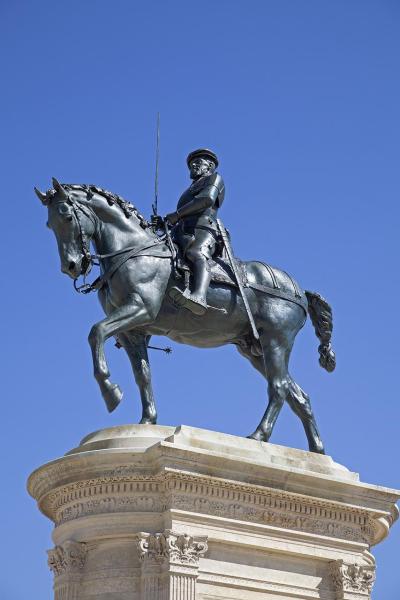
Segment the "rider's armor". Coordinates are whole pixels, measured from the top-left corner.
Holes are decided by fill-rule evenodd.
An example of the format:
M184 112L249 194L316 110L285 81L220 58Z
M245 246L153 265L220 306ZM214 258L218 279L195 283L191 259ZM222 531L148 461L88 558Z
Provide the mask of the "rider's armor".
M180 197L177 207L177 213L180 218L173 231L173 236L181 248L184 257L189 260L193 268L193 289L190 295L191 302L187 307L201 315L207 307L206 296L211 277L209 262L215 252L218 234L217 213L224 200L225 188L223 179L216 171L210 175L203 176L193 182L191 186Z

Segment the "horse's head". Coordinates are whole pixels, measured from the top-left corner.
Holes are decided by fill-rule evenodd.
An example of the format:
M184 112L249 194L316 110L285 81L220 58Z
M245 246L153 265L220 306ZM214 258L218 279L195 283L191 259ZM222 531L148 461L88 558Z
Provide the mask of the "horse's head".
M95 232L96 226L94 215L88 206L82 193L69 190L53 178L53 188L44 193L35 188L35 192L41 201L48 209L48 218L47 225L54 233L57 241L59 254L61 262L61 270L75 280L82 274L87 273L91 265L90 252L90 242Z

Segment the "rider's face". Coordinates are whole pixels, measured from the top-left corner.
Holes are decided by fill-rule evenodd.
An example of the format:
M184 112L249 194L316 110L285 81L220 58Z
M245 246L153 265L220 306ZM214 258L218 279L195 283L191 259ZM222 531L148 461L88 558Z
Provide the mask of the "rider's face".
M195 159L191 161L189 166L191 179L196 179L204 175L209 172L211 165L210 161L200 157Z

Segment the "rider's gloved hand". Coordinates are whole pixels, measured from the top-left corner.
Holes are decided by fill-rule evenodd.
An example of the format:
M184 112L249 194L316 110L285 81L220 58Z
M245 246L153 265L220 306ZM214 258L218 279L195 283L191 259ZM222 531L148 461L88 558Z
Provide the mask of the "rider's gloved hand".
M163 218L159 215L152 215L151 218L151 225L154 230L163 229L164 225L163 224Z
M166 215L166 219L171 225L175 225L178 221L179 220L179 216L178 212L174 212Z

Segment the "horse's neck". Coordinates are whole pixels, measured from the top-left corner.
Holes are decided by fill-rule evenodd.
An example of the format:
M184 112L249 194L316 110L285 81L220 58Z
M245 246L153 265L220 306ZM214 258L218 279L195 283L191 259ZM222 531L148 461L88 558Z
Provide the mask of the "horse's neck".
M143 229L137 217L133 214L127 219L123 213L120 213L115 220L101 220L98 216L98 226L93 239L94 245L98 254L106 254L116 252L128 247L135 247L139 248L151 242L154 236L151 230Z

